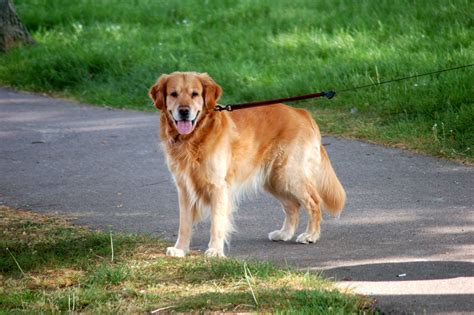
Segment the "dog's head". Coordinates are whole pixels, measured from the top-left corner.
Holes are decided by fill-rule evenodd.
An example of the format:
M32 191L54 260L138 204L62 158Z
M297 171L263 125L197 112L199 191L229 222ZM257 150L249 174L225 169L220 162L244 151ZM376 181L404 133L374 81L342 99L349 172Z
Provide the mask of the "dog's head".
M222 93L221 87L215 83L211 77L206 73L186 72L174 72L174 73L162 75L154 85L150 88L149 95L152 99L156 107L160 110L162 115L167 115L179 134L189 134L193 131L203 115L210 111L213 111L217 101Z

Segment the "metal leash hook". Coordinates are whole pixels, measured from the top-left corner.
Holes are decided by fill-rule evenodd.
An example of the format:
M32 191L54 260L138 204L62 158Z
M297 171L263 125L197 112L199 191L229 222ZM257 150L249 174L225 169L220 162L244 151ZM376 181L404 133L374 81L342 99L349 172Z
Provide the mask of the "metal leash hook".
M214 111L222 111L226 110L228 111L232 111L232 106L231 104L227 105L223 105L217 104L214 109Z

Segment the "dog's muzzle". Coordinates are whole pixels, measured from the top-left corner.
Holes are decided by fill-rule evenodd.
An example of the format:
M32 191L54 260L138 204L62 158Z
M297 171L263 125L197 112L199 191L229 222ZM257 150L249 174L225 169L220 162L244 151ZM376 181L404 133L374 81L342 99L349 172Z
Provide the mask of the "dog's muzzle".
M171 113L173 117L177 130L180 134L187 134L191 133L194 127L194 125L200 113L199 110L196 114L194 118L191 117L192 112L190 107L188 106L179 106L177 109L177 113L176 117Z

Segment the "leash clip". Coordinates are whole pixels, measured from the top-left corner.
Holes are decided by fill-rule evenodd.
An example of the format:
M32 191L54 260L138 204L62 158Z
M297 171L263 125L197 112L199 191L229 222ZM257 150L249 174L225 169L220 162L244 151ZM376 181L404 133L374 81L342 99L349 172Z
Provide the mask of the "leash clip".
M215 108L214 110L217 111L224 111L224 110L228 111L232 111L233 109L232 110L232 106L231 104L227 105L220 105L218 104Z

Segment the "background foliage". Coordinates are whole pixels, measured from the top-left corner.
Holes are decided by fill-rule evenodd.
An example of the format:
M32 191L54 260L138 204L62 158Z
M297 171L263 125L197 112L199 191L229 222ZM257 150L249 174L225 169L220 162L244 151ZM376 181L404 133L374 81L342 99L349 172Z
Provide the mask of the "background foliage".
M206 71L224 88L223 103L291 96L329 89L340 89L474 62L474 14L474 3L469 0L411 0L389 1L297 0L293 1L251 0L158 1L152 0L121 1L67 0L16 0L17 11L39 45L14 50L0 58L0 83L27 90L44 91L75 98L83 102L138 109L152 109L147 93L148 88L160 74L180 70ZM298 104L311 110L324 132L372 140L472 162L474 141L473 68L341 94L332 100L318 100Z

